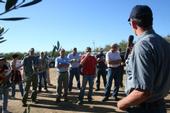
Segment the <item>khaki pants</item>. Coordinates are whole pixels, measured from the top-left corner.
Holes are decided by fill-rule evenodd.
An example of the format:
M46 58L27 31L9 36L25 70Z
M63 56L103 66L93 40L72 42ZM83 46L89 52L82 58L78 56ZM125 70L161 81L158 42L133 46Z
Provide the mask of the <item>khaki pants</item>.
M61 99L59 98L61 98L62 88L64 88L64 92L63 97L66 98L67 98L68 90L68 72L58 72L57 84L56 89L57 87L57 98Z
M25 89L24 93L25 91L22 102L25 104L27 102L29 90L30 90L31 85L32 83L32 93L31 97L32 101L36 101L37 95L37 88L38 80L38 76L39 75L35 74L29 77L27 77L26 81L25 79L26 85L25 84Z

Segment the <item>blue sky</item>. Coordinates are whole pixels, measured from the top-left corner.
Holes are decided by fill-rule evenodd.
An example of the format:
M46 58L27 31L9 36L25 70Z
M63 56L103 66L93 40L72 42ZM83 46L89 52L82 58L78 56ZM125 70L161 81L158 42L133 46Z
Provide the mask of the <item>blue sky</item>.
M43 0L42 2L34 6L29 7L16 10L0 17L19 16L26 16L30 18L26 20L14 22L8 22L0 21L0 26L10 29L4 36L8 40L0 45L0 52L18 52L16 51L24 52L28 52L29 48L34 47L36 51L51 51L54 46L59 40L63 48L70 51L73 47L77 47L79 51L83 51L87 46L93 47L103 47L108 44L114 43L118 43L123 40L127 40L127 37L133 33L127 21L130 12L133 6L139 4L144 4L148 5L152 8L154 15L154 28L156 32L163 36L170 34L169 25L170 27L170 17L169 13L170 9L170 1L168 0L161 1L155 0ZM2 12L2 5L1 10Z

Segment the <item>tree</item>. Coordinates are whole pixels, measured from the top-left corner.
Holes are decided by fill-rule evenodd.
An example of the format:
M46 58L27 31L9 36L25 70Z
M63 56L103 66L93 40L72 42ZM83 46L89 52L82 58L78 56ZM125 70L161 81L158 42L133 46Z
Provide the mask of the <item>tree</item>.
M30 1L24 0L0 0L0 4L4 4L4 10L5 8L4 12L0 12L0 16L5 15L5 14L14 10L30 6L34 5L42 1L43 0L34 0ZM0 20L7 21L16 21L26 19L28 19L28 17L7 17L3 18L0 18ZM6 41L6 38L5 40L3 36L8 30L8 29L6 30L2 27L0 27L0 43L2 43Z
M107 45L104 47L104 51L109 51L111 47L110 45Z
M168 36L164 37L170 44L170 35L166 35Z
M119 49L120 47L122 51L125 51L127 46L127 41L122 40L119 44Z
M59 56L59 51L61 50L61 46L59 41L57 41L57 45L54 45L53 48L51 55L53 57Z
M34 5L42 1L43 0L34 0L30 1L24 0L9 0L3 1L5 0L0 0L0 3L4 4L4 10L5 8L4 12L0 12L0 16L4 15L5 14L14 10L30 6ZM0 18L0 20L9 21L15 21L19 20L28 19L27 17L7 17L3 18Z
M4 39L3 35L9 30L4 30L4 28L2 27L0 27L0 43L2 43L6 41L6 39Z

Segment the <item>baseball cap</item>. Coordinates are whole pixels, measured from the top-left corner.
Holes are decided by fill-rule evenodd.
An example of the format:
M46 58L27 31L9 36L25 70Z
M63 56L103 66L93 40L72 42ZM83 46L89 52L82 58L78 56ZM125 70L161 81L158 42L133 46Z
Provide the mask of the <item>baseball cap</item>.
M132 10L128 19L129 22L131 18L132 19L136 19L142 22L142 25L143 23L145 27L146 26L152 25L153 17L152 11L150 7L146 5L138 5L134 6Z

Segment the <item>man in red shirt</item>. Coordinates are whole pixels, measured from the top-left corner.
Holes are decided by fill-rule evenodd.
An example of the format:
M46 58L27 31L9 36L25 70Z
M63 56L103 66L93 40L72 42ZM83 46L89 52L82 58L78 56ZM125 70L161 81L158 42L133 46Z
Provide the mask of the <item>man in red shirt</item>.
M96 75L96 66L97 62L95 57L91 55L91 48L89 47L86 48L86 52L81 58L80 63L82 67L82 72L83 76L82 87L80 92L78 104L81 105L83 104L83 100L86 86L87 82L89 82L89 86L88 101L91 102L92 102L93 89L94 79Z

